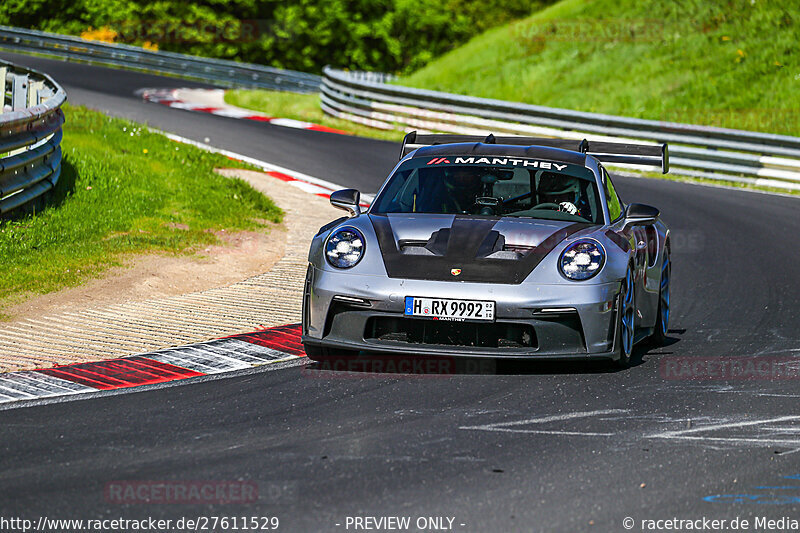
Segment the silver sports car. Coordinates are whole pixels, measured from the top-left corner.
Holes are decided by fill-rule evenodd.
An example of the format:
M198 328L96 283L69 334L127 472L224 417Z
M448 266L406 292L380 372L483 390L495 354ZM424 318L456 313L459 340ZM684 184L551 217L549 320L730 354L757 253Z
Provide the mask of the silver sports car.
M350 214L321 228L311 243L303 304L302 341L310 359L370 352L539 359L610 359L627 366L635 343L647 338L662 342L667 332L670 308L670 234L655 208L639 204L624 205L602 163L658 165L667 172L667 147L538 138L415 134L406 135L400 159L368 209L362 213L359 191L348 189L331 194L331 203Z

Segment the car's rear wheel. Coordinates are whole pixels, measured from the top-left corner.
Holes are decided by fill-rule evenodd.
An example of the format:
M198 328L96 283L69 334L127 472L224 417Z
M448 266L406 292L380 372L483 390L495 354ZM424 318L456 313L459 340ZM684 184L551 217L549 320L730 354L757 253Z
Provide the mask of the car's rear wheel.
M628 268L619 297L617 317L617 343L619 354L617 361L619 367L626 368L630 365L633 348L635 333L635 300L634 296L635 286L633 280L633 270Z
M653 333L650 338L652 344L661 345L665 343L668 331L670 312L670 295L671 273L671 264L669 250L665 248L661 271L661 277L659 295L659 301L657 313L657 319L655 324Z

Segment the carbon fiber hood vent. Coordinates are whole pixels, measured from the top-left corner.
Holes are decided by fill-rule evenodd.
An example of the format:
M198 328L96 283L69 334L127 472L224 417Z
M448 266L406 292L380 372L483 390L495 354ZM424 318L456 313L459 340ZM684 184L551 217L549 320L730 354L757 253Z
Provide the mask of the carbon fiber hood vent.
M389 277L396 278L449 281L460 281L520 284L553 248L570 235L591 225L548 221L542 223L531 221L516 221L494 217L395 215L373 215L369 217L377 236L383 260Z

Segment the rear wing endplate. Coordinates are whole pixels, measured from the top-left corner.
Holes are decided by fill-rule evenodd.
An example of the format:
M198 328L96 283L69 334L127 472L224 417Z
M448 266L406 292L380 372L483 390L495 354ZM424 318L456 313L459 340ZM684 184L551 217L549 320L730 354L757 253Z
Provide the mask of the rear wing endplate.
M400 158L421 147L434 145L458 143L476 143L530 146L538 146L563 149L588 154L603 162L661 167L663 173L667 173L669 169L667 144L650 145L589 141L585 139L578 140L516 136L495 136L491 134L487 136L448 134L422 134L412 131L404 137Z

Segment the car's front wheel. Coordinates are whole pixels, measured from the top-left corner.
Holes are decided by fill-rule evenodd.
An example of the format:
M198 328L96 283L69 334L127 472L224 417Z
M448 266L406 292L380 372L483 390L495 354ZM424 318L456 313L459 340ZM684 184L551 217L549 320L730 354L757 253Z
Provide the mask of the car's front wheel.
M335 359L339 357L347 357L357 355L357 351L338 349L334 349L308 344L303 345L306 354L309 359L317 362Z
M635 330L635 300L634 296L635 286L633 280L633 270L629 268L624 279L619 296L617 312L617 335L616 344L618 348L619 357L616 362L619 367L626 368L630 365L634 342Z
M327 349L314 345L304 344L303 347L306 354L308 358L314 361L318 361L324 358L328 355Z

